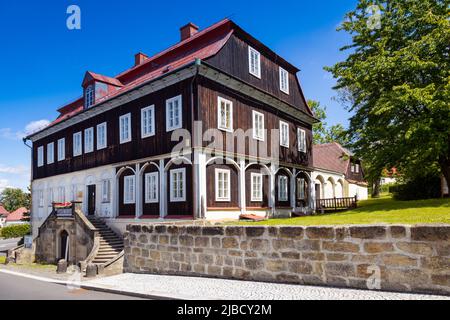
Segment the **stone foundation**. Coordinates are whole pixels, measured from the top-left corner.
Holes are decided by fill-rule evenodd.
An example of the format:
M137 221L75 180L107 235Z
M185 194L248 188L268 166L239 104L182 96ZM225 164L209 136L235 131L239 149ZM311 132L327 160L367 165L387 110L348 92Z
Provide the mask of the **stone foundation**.
M125 234L125 253L124 272L201 276L248 280L372 289L407 292L416 292L450 294L450 226L362 226L316 227L285 227L203 226L129 225Z

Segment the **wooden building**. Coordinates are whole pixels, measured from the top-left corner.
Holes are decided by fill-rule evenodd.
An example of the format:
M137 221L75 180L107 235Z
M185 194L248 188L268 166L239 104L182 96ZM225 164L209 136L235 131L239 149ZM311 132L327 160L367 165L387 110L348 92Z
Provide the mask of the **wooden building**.
M27 137L32 141L33 201L32 215L35 229L49 214L52 202L81 201L86 215L96 215L121 231L129 221L156 219L234 219L243 213L274 216L288 214L294 210L312 210L314 203L312 173L312 124L317 121L307 104L296 75L298 69L229 20L226 19L202 31L192 23L180 28L181 37L180 42L153 57L138 52L133 67L114 77L87 72L82 83L83 96L58 110L61 115L46 128Z

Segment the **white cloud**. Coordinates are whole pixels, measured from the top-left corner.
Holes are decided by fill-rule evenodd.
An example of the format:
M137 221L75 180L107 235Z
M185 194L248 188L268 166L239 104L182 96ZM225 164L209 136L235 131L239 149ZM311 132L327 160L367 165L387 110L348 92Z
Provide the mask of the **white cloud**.
M0 128L0 138L2 138L12 140L20 140L22 139L26 136L41 130L50 124L50 120L43 120L45 119L41 120L33 121L27 124L23 130L15 132L10 128Z
M20 140L23 136L22 132L12 132L14 131L10 128L0 128L0 138L2 138L12 140Z
M0 193L3 192L4 189L8 187L9 181L6 179L0 179Z
M21 165L16 166L12 167L13 166L7 166L0 164L0 173L10 174L25 175L29 174L30 170L28 167Z
M28 135L34 133L43 129L49 125L51 121L43 119L45 120L41 120L33 121L26 125L25 130L25 134Z

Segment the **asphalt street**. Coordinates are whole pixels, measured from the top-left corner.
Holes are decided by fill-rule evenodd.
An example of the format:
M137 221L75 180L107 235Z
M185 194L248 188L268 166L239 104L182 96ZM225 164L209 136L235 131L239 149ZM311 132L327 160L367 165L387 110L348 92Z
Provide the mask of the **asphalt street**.
M18 242L20 241L20 238L15 238L17 239L0 239L0 256L5 255L5 252L16 247L17 247Z
M46 282L8 274L0 273L0 300L138 300L138 298L121 295L92 291L81 289L71 289L64 285Z

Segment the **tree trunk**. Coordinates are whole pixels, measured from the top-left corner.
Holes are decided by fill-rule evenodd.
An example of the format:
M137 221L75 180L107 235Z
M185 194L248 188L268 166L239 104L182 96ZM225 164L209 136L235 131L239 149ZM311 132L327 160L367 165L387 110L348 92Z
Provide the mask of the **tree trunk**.
M373 184L372 194L372 198L379 198L380 196L380 178L376 178L373 183L372 186Z
M450 188L450 159L442 157L439 159L439 163L441 170L441 171L446 181L448 187Z

